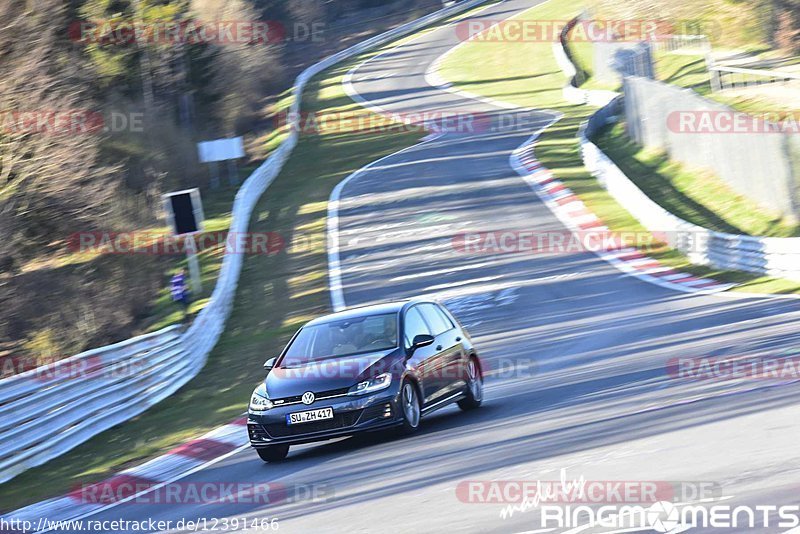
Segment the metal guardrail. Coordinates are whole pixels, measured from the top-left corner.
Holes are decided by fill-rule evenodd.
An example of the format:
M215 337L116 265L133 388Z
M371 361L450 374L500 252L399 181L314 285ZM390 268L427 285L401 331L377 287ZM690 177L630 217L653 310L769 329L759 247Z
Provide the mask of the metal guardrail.
M567 83L562 89L562 96L568 102L575 104L586 104L599 107L604 105L617 96L617 93L612 91L590 90L585 90L578 87L580 84L578 71L573 62L567 43L569 31L579 22L580 18L576 17L567 23L560 33L558 42L553 43L552 50L559 67L568 79Z
M243 260L242 254L231 253L224 256L217 282L209 302L185 332L174 326L108 346L91 350L51 364L0 380L0 483L66 452L101 432L130 419L171 395L199 373L220 336L232 308ZM293 101L290 108L291 130L288 136L266 161L249 176L237 193L233 204L230 234L244 236L255 204L281 170L298 140L297 125L303 90L312 77L339 62L418 30L428 25L485 3L488 0L471 0L453 5L369 39L335 54L307 68L296 78L293 88Z
M654 50L669 52L679 51L688 48L699 49L705 53L710 52L712 47L706 35L673 34L671 35L662 35L650 42Z
M4 481L65 452L96 434L135 415L169 395L194 375L195 362L182 339L179 326L172 326L156 332L83 353L0 381L0 477Z
M581 90L573 86L575 68L565 50L567 43L563 38L552 48L558 63L571 82L564 89L564 98L574 103L606 102L581 127L578 133L583 163L606 190L648 230L660 236L664 236L671 247L685 254L693 264L711 266L725 270L734 270L800 280L800 237L786 238L764 237L730 234L711 230L686 221L667 211L642 192L590 139L599 130L617 121L623 113L622 104L623 95L614 93L614 98L608 100L608 91Z
M752 69L718 65L716 65L710 69L724 72L746 74L750 75L788 80L800 80L800 74L796 74L792 73L773 70Z

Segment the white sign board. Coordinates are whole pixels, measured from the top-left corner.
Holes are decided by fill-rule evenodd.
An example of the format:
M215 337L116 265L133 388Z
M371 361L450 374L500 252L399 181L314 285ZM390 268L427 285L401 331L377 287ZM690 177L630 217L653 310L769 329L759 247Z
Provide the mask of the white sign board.
M197 144L199 158L201 163L230 160L245 157L243 142L242 136L234 138L213 140L201 142Z

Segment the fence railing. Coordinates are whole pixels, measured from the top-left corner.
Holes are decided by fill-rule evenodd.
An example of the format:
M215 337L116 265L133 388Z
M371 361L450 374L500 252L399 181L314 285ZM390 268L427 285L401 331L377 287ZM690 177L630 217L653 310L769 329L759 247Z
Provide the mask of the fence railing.
M712 47L708 38L706 35L697 35L676 34L672 35L662 35L649 42L653 50L664 52L673 52L688 49L696 49L705 54L711 52Z
M711 78L711 86L714 91L756 86L769 83L784 82L800 82L800 74L771 70L743 68L715 64L708 67Z
M574 63L573 57L567 44L569 32L576 26L581 17L576 17L568 22L560 33L558 42L553 44L552 50L558 65L567 78L567 83L562 89L562 96L567 101L574 104L586 104L599 107L604 105L618 95L614 91L584 90L579 87L583 81L583 72L579 72Z
M208 304L184 332L176 326L82 353L46 366L0 380L0 482L4 482L25 471L63 454L101 432L140 414L176 391L197 375L221 335L232 308L244 255L231 253L224 256L217 282ZM237 193L232 208L231 235L245 235L255 204L280 171L298 141L297 125L303 89L312 77L339 62L418 30L428 25L485 3L488 0L471 0L453 5L369 39L337 53L305 69L295 80L289 118L293 121L287 138L247 179Z

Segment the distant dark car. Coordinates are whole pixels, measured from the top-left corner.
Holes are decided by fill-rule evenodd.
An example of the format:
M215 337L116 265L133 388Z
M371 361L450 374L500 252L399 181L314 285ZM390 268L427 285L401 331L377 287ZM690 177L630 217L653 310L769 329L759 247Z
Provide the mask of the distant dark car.
M266 362L267 378L253 392L249 407L247 424L250 442L264 461L279 461L286 457L290 445L317 441L395 426L409 434L417 429L423 416L456 401L463 410L479 408L483 395L482 365L469 335L448 310L439 303L423 300L412 300L356 308L314 319L296 333L281 355Z

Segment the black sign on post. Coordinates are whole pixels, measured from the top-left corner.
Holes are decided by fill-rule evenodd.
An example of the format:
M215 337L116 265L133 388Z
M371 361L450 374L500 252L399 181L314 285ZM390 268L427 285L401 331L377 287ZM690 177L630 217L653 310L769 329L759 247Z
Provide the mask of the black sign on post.
M164 202L164 206L167 216L168 222L172 229L174 235L178 236L194 234L202 231L202 226L204 219L202 205L199 190L196 188L192 189L168 193L163 196Z
M197 248L194 235L202 231L204 218L199 189L195 188L169 193L163 195L164 208L167 215L168 222L175 236L184 236L187 258L193 289L196 295L200 294L202 287L199 263L197 257Z
M198 225L195 216L192 204L192 200L190 194L180 194L170 196L170 201L174 219L174 224L175 234L178 235L194 233L198 231Z

